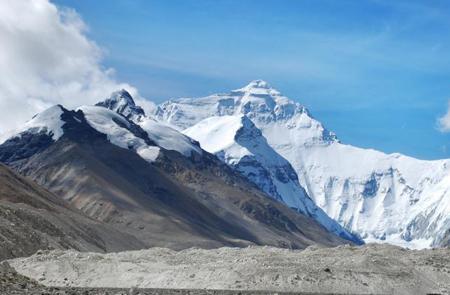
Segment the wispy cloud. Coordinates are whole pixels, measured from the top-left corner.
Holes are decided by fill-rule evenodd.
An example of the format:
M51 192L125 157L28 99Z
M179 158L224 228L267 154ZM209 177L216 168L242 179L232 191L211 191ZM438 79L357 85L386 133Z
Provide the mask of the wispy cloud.
M437 122L438 126L438 129L442 132L450 132L450 101L448 104L448 108L446 114L438 118Z

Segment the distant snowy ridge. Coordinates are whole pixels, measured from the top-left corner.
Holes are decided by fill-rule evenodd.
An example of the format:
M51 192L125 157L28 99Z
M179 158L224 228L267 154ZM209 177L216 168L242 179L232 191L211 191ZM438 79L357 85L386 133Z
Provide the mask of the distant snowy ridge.
M300 183L306 190L310 197L332 218L351 231L359 233L366 241L389 242L394 244L416 248L438 246L450 237L450 160L424 161L397 154L388 155L374 150L358 148L340 143L335 134L327 130L304 106L287 98L262 80L255 80L246 86L226 94L217 94L201 98L185 98L168 101L158 106L155 112L156 117L184 130L210 117L237 115L244 114L259 128L270 146L291 163L299 177Z

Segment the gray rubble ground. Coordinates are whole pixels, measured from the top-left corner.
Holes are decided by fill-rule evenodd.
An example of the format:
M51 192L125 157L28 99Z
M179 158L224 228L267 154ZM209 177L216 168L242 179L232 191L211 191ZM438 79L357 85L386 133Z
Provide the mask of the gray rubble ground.
M42 251L30 257L13 259L8 262L21 274L31 278L46 286L102 288L158 288L181 289L238 290L285 292L335 293L352 294L450 294L450 249L410 250L388 245L370 244L362 247L342 246L331 248L319 248L312 246L304 250L291 250L268 247L222 248L209 250L193 248L180 251L161 248L105 254L68 251Z
M89 288L67 287L46 287L31 279L17 273L7 262L0 263L0 294L5 295L76 295L160 295L231 295L235 294L246 295L265 295L274 294L274 292L254 291L211 290L160 289L139 289L131 288L127 289L123 288L120 289L116 288ZM284 295L289 295L289 293L284 293ZM308 295L306 292L302 295Z

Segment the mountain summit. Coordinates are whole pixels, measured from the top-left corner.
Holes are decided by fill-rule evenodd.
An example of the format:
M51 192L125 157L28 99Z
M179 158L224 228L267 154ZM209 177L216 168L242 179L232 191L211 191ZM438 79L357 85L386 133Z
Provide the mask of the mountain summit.
M131 95L125 89L121 89L112 93L110 97L103 101L96 104L96 106L101 106L112 110L123 115L124 116L129 119L132 118L138 120L141 118L145 117L145 112L141 107L136 105Z
M270 86L268 82L258 79L260 80L254 80L252 81L247 85L239 89L233 90L233 92L239 92L255 94L277 95L281 94L275 89Z
M329 144L338 140L335 134L329 131L318 121L313 118L304 106L285 97L277 90L269 86L268 83L262 80L254 80L247 85L239 89L223 94L217 94L206 97L198 98L184 98L168 101L159 105L156 109L154 115L158 120L167 122L181 130L185 129L192 126L202 120L212 116L238 115L243 114L249 118L258 126L274 125L281 121L285 121L292 133L296 130L300 131L296 140L299 144Z

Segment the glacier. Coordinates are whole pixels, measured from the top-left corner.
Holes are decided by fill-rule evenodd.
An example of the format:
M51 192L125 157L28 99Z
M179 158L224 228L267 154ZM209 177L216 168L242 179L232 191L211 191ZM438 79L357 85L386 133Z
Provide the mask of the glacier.
M265 81L256 80L243 87L223 94L216 94L200 98L187 98L173 99L160 104L153 115L160 121L164 121L181 130L189 129L205 119L215 117L245 115L260 130L270 146L290 163L298 175L300 184L319 207L348 230L357 233L367 242L389 243L411 248L425 248L443 245L450 237L450 160L424 161L396 153L387 154L371 149L364 149L342 143L334 133L325 128L321 122L314 118L306 107L284 96Z

